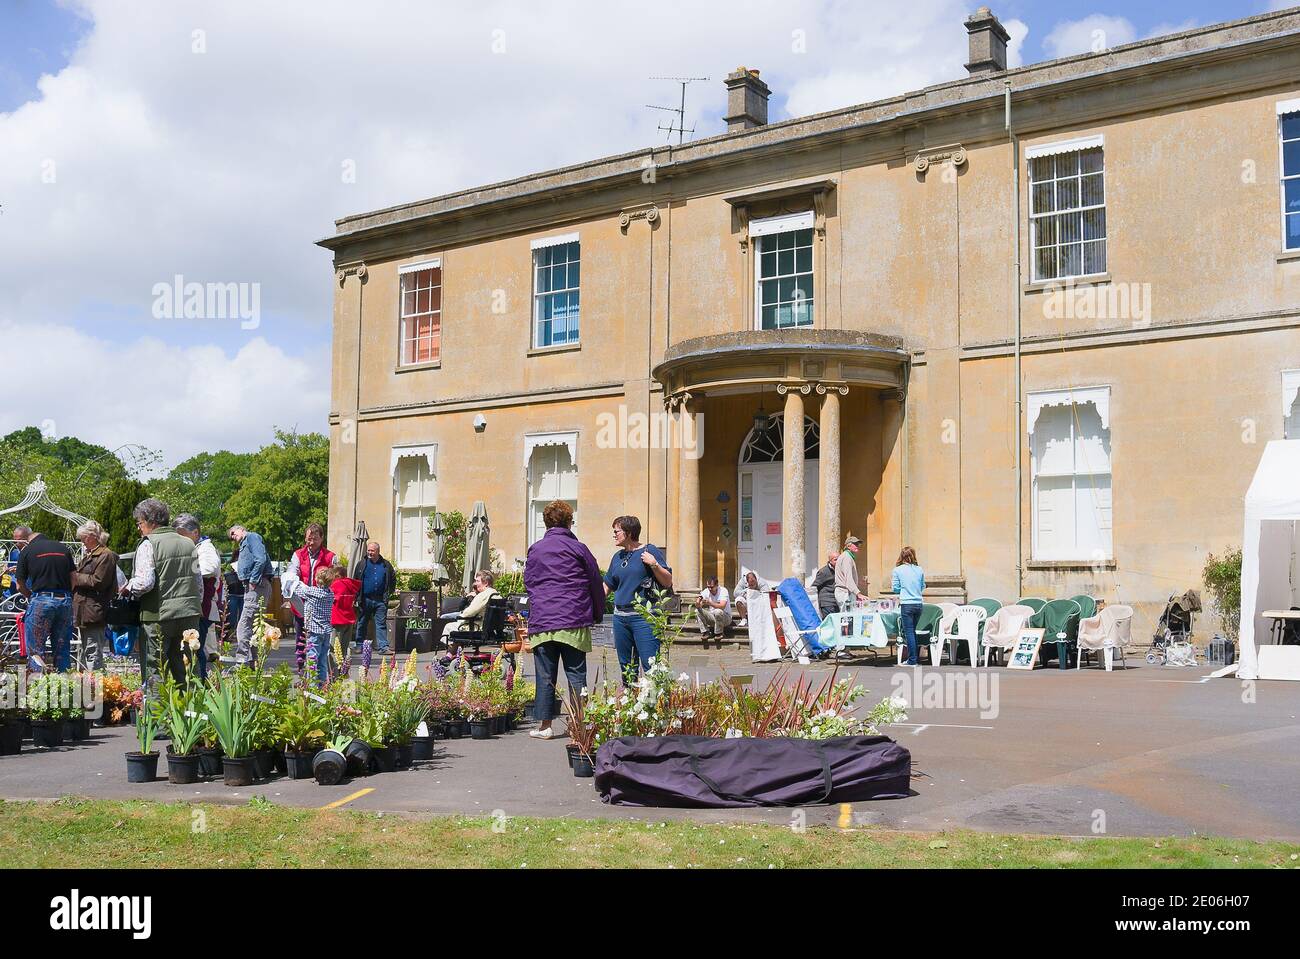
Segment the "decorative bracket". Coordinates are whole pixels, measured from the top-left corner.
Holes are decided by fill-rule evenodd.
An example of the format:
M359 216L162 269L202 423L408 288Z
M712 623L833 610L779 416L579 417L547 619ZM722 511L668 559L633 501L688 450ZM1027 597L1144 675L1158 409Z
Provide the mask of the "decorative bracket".
M931 165L944 162L951 162L954 167L963 167L967 161L967 154L961 143L920 150L914 160L913 165L916 172L923 175Z
M622 211L619 218L620 228L626 234L632 221L643 219L652 226L660 217L659 209L654 203Z
M779 383L776 387L776 392L783 396L792 390L795 390L806 396L812 392L813 387L812 383L792 384Z
M339 268L336 271L336 277L340 286L344 286L347 276L352 275L356 275L358 279L364 282L367 276L368 271L364 261Z
M849 388L846 384L842 384L818 382L815 388L817 393L824 396L829 392L836 392L841 396L847 396L849 392Z

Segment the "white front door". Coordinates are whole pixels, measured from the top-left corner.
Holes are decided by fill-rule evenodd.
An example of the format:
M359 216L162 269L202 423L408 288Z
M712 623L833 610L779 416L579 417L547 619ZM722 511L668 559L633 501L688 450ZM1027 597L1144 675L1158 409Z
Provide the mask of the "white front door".
M789 574L784 553L783 508L783 462L778 462L741 465L738 488L741 492L738 556L740 564L754 570L761 576L775 582L785 578ZM818 460L805 460L805 486L804 490L806 566L811 569L816 561L819 491Z

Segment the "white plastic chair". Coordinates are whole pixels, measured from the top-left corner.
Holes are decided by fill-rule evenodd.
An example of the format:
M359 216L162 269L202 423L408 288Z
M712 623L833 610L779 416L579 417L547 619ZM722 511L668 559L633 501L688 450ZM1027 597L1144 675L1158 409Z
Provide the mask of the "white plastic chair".
M988 667L991 653L995 648L1002 654L1016 646L1020 633L1028 621L1034 614L1033 608L1026 605L1009 605L999 609L986 621L983 635L984 665Z
M943 647L943 624L950 612L955 613L957 605L949 603L939 603L940 608L944 611L944 615L940 622L927 638L918 633L918 654L921 645L929 645L930 664L934 666L940 665ZM903 663L907 648L902 632L900 619L899 630L897 641L897 662L900 667ZM901 617L901 608L899 612Z
M1076 670L1081 669L1082 656L1086 652L1102 652L1106 671L1112 671L1113 655L1118 650L1120 662L1124 663L1124 650L1130 641L1133 612L1131 607L1123 605L1107 605L1095 616L1079 621Z
M968 604L957 607L949 615L945 615L940 633L941 644L951 643L948 653L950 663L956 665L957 643L966 642L970 653L970 662L972 666L978 666L978 656L980 627L987 620L987 611L982 607Z

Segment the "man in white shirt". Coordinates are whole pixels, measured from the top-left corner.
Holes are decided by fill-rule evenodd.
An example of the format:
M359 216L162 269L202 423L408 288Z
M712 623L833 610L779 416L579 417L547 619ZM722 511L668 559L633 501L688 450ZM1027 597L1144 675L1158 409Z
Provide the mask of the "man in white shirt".
M859 583L855 557L862 543L860 539L850 534L847 538L842 552L836 561L834 581L835 595L841 611L847 611L852 608L855 600L859 603L866 602L866 596L859 591Z
M709 576L706 581L706 588L696 600L696 616L701 628L701 636L705 643L716 636L720 640L724 635L732 620L732 612L729 592L725 587L721 587L717 576Z

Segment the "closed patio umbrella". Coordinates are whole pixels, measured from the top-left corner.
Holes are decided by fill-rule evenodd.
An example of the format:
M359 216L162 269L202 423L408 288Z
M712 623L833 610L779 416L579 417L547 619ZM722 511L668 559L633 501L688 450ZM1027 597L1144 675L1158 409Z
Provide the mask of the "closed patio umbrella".
M430 537L432 542L431 561L431 573L434 583L440 586L446 583L449 579L445 565L446 529L444 520L440 511L435 511L430 526Z
M462 583L464 591L468 593L472 585L474 575L478 570L490 568L490 549L489 542L490 530L485 505L482 501L476 501L467 529L465 560Z
M368 541L368 530L364 521L359 521L350 540L348 553L347 574L349 578L360 579L364 571Z

